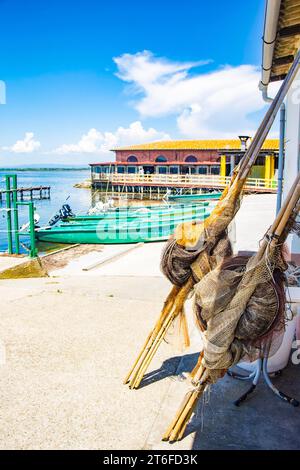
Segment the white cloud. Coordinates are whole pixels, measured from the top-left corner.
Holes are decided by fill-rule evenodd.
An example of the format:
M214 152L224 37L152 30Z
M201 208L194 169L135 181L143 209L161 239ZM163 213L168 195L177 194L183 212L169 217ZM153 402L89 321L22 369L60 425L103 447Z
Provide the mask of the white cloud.
M260 72L259 68L251 65L227 66L215 71L207 73L191 73L191 69L202 64L198 63L179 63L156 57L149 50L135 54L126 54L113 59L118 67L117 77L133 85L131 91L139 95L134 104L135 109L144 117L157 117L175 114L179 131L185 136L191 138L203 138L235 136L239 133L253 134L257 126L256 119L251 115L261 110L265 105L258 88Z
M64 144L54 150L54 153L63 155L72 153L87 154L108 154L111 149L117 146L121 146L147 142L155 140L163 140L170 139L169 135L162 132L160 132L153 128L144 129L140 121L137 121L130 124L128 128L120 127L114 132L101 132L94 128L91 129L85 134L81 138L76 144Z
M163 84L168 82L169 80L173 81L185 77L188 70L194 67L207 64L212 62L208 60L195 62L178 63L180 62L172 62L163 58L155 58L153 54L149 51L144 51L133 54L123 54L122 56L113 58L118 67L118 71L117 76L123 80L128 82L132 82L136 84L138 88L142 90L154 83L159 83Z
M39 141L34 139L34 133L32 132L26 132L23 140L17 140L16 143L11 146L7 147L3 147L3 151L4 150L14 153L27 153L25 154L31 153L40 148L41 145Z
M58 154L79 153L97 153L98 148L103 139L102 134L94 128L92 128L87 133L82 136L78 143L74 144L64 144L53 151Z

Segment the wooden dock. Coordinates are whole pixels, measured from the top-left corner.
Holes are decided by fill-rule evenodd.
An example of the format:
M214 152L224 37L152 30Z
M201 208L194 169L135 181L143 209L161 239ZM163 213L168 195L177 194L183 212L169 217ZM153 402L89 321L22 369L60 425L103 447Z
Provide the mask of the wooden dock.
M173 175L155 174L151 175L129 174L120 174L116 173L108 174L98 174L92 173L92 186L96 189L116 192L121 194L134 193L148 193L150 196L155 193L159 194L163 194L168 190L176 193L181 190L192 193L201 190L223 190L229 183L231 178L227 176L213 175ZM245 191L249 193L276 193L277 189L277 180L273 179L257 178L248 177L245 186Z
M25 199L29 199L31 200L36 199L41 200L46 199L50 199L50 191L51 187L49 186L38 186L34 187L21 187L16 190L17 192L18 198L22 201ZM12 194L14 190L10 190L2 189L4 190L0 190L0 202L1 204L4 196L5 198L5 196L8 191L11 195Z

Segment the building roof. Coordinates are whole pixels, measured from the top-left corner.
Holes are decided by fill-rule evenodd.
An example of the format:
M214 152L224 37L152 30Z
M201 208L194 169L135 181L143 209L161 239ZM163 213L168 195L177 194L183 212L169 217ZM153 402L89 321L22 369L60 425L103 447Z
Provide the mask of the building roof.
M209 150L241 150L241 143L239 139L228 139L226 140L181 140L163 141L159 141L143 144L120 147L113 149L114 151L131 150L129 151L140 150ZM279 146L279 139L269 139L265 141L262 149L267 150L278 150Z
M265 20L263 40L262 75L261 84L266 87L268 83L284 79L292 63L300 45L300 0L266 0Z

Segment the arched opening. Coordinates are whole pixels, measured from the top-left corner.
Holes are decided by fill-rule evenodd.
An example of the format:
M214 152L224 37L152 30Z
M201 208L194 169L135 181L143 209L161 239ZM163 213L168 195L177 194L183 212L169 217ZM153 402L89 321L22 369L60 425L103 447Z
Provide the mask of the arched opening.
M165 156L161 155L157 157L155 161L160 163L167 162L167 158Z
M191 163L196 162L197 162L197 158L195 156L191 155L190 155L185 158L185 162Z
M137 162L138 160L136 156L132 155L127 158L127 162Z

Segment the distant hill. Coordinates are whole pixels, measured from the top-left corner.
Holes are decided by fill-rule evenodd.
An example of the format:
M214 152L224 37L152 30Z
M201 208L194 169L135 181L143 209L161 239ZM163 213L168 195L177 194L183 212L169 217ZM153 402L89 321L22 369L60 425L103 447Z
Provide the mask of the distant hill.
M6 171L10 170L15 171L56 171L54 170L61 171L76 171L89 170L89 166L80 165L66 166L68 165L50 164L43 165L35 164L31 164L33 165L28 165L8 166L4 166L0 167L0 171Z

